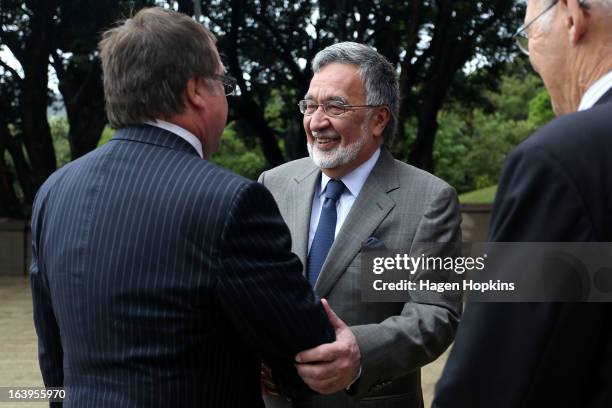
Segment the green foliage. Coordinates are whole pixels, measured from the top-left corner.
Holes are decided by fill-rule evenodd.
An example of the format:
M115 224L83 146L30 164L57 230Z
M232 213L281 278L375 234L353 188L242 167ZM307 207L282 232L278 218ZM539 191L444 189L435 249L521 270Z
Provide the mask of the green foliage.
M213 156L211 161L219 165L227 168L252 180L256 180L261 172L266 169L266 161L260 147L248 148L242 140L238 136L232 122L224 130L220 145L219 151Z
M473 191L459 195L459 199L460 203L465 204L490 204L494 202L495 197L497 190L497 185Z
M527 118L529 112L526 108L527 102L531 100L541 92L542 88L542 84L540 78L533 74L524 77L521 75L504 75L501 80L500 89L498 92L489 92L488 97L495 111L499 112L506 118L514 120L523 120Z
M235 131L233 122L225 128L222 138L219 151L213 157L211 161L253 180L257 179L260 173L266 169L266 161L262 152L259 146L252 148L248 147L239 137ZM70 151L68 141L68 123L66 117L57 117L51 119L50 124L59 166L62 166L70 161ZM113 137L115 130L107 126L103 132L97 147L102 146Z
M533 127L540 127L554 118L554 113L552 110L550 97L547 91L541 90L529 103L529 113L528 120Z
M438 115L439 128L434 147L434 158L436 165L436 175L447 181L461 193L484 188L496 184L506 157L512 150L538 128L553 118L549 97L540 80L535 74L524 72L523 63L519 62L514 65L510 64L507 68L507 72L502 78L498 92L486 92L486 101L483 108L468 108L458 103L451 104Z
M113 136L115 132L115 130L111 128L111 127L107 125L104 129L101 136L100 140L98 143L98 147L102 146L104 144L110 140Z
M58 168L61 167L71 161L71 154L68 136L69 128L69 124L67 118L64 116L57 116L49 118L49 124L56 156Z

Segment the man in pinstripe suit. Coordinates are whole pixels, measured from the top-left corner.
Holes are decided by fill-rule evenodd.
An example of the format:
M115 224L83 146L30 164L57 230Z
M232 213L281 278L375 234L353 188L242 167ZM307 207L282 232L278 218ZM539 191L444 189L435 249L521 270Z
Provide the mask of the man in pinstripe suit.
M309 385L325 395L297 401L294 407L359 407L394 408L421 407L423 403L419 368L438 357L451 344L459 319L462 300L457 296L438 295L424 299L416 296L408 303L363 303L360 294L361 252L369 247L385 248L413 253L412 242L437 242L449 245L436 245L430 256L454 256L460 237L460 215L456 193L452 187L430 174L395 160L382 146L384 137L392 136L397 125L399 91L393 67L379 53L364 45L346 42L327 47L316 55L312 63L314 73L307 95L299 104L304 120L310 157L288 163L261 175L260 179L271 191L292 234L293 249L306 265L306 272L318 296L325 297L338 315L347 325L337 332L337 341L299 354L296 359L302 362L297 370ZM332 183L340 184L340 193L332 207L334 223L328 242L333 241L326 254L321 256L319 239ZM270 396L266 401L270 408L290 405L285 400Z
M216 149L227 117L226 93L232 93L235 84L224 72L211 33L185 15L153 7L139 12L136 16L104 34L100 46L109 123L118 129L109 143L57 171L44 183L36 197L32 219L33 259L31 270L35 324L39 339L39 361L46 386L67 387L66 407L254 407L263 405L259 379L261 360L274 369L288 395L301 395L309 390L296 374L293 359L298 352L335 339L325 313L301 273L301 262L290 250L290 235L269 192L262 186L205 161Z

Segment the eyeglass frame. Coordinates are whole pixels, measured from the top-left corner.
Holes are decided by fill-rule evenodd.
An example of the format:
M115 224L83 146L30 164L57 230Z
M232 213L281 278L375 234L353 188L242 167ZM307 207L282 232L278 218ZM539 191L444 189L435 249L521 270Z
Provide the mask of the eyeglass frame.
M214 74L209 76L210 79L221 81L224 87L224 91L226 96L230 96L235 92L237 85L237 79L232 76L233 75L227 74L222 75L218 74Z
M542 16L558 4L559 0L554 0L554 1L530 21L520 26L512 37L515 41L520 51L524 53L525 55L529 55L529 51L528 46L529 37L527 33L527 29L536 21ZM521 43L521 39L527 42L527 46L526 47Z
M312 116L316 111L320 107L322 107L324 113L329 116L333 117L337 117L341 116L345 113L352 108L371 108L384 107L388 105L349 105L337 100L328 100L320 104L314 103L315 102L310 100L304 99L306 100L300 100L297 104L301 113L305 116ZM345 111L336 115L332 113L328 112L330 105L334 105L334 107L341 108ZM307 113L306 105L302 111L302 106L309 102L317 107L312 113Z
M528 47L529 37L527 33L527 29L537 20L543 15L550 10L556 6L559 2L559 0L554 0L551 4L542 11L529 22L520 26L512 37L515 40L518 47L521 52L528 56L529 55L529 51ZM586 0L579 0L578 4L582 7L587 7ZM521 39L522 40L526 41L526 47L521 43Z

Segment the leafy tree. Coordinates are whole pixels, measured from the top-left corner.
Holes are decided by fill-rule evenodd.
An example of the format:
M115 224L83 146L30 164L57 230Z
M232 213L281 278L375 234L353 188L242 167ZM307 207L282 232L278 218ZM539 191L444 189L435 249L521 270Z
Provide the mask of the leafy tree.
M555 115L552 109L551 104L550 96L547 91L541 90L529 103L529 111L528 120L532 127L536 128L539 127L553 119Z
M520 24L522 6L513 1L498 0L494 1L448 0L427 1L407 0L372 2L323 1L317 2L299 0L289 4L285 0L257 1L234 0L226 1L215 0L202 4L204 19L218 35L220 48L227 54L226 64L231 72L239 80L240 92L232 102L233 116L239 123L238 129L250 129L243 137L258 137L269 165L278 165L285 160L276 141L284 138L290 160L306 155L304 132L294 125L274 126L266 121L265 112L273 90L281 95L284 105L282 117L287 121L295 121L296 103L305 93L312 74L309 64L316 52L335 42L349 40L370 44L375 47L397 67L403 97L400 112L401 121L416 119L416 135L411 146L405 144L406 135L401 130L397 141L389 141L395 149L410 149L409 160L421 168L433 169L432 151L437 127L437 116L451 90L456 87L454 95L457 100L472 101L476 89L493 87L503 64L514 51L510 33ZM483 74L466 83L462 69L470 62L483 69Z
M213 156L212 161L217 164L230 169L252 180L257 180L258 176L266 169L266 161L259 147L250 148L238 137L233 124L231 124L224 129L219 151Z
M250 150L260 147L268 166L306 155L305 140L296 103L305 93L312 74L309 64L316 52L337 41L352 40L373 45L396 66L403 96L400 112L400 133L398 139L388 141L396 152L423 168L432 169L434 140L438 125L438 113L448 100L477 105L484 99L481 89L495 89L500 68L514 51L509 35L520 22L521 6L510 0L482 1L460 0L409 0L362 2L297 0L291 3L282 0L211 0L201 2L202 21L218 35L220 48L226 55L226 65L239 82L240 90L230 101L230 120L235 122L235 136ZM21 65L21 71L0 60L0 110L0 193L3 198L0 214L6 214L31 203L36 190L64 157L57 157L46 110L52 99L47 88L50 65L56 74L68 118L67 139L71 158L79 157L97 146L105 125L100 68L96 47L99 34L120 18L127 17L142 7L158 4L192 14L195 6L191 0L165 2L150 0L93 1L59 0L2 0L0 11L0 47L7 47ZM415 129L410 135L403 131L406 127Z
M100 66L96 50L99 34L121 16L129 16L130 10L148 5L154 5L154 1L122 1L30 0L26 1L2 0L0 11L0 47L6 47L20 64L21 70L14 69L4 61L0 61L0 83L3 89L2 116L0 120L0 174L5 160L4 150L8 151L17 174L20 189L15 189L15 184L7 182L0 183L1 196L16 197L19 190L26 205L32 202L35 191L58 165L46 110L52 101L48 87L50 62L59 80L58 86L68 115L68 138L71 159L76 158L95 148L106 121L104 106ZM8 97L17 102L15 107L7 107Z
M438 116L440 126L434 149L434 159L436 163L436 174L450 183L461 193L490 186L496 184L503 164L508 153L537 129L554 117L550 103L550 99L539 77L531 71L523 60L518 59L506 65L498 91L488 91L484 93L485 101L475 108L467 107L457 102L450 103Z

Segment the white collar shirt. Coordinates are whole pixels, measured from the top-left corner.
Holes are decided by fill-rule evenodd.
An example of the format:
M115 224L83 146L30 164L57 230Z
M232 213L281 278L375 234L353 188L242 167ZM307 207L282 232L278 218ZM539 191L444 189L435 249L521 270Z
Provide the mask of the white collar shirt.
M202 159L203 157L203 150L202 145L199 139L193 134L187 130L177 125L158 119L154 121L147 121L146 124L160 128L168 131L180 137L189 143L197 152Z
M581 111L592 108L597 102L600 98L604 96L612 87L612 70L594 83L589 88L582 97L581 102L577 111Z

